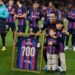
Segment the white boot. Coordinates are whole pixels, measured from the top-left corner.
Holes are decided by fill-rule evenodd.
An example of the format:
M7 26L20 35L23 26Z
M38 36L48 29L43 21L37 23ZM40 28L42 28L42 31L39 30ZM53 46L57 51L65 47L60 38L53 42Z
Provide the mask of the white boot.
M1 50L4 51L6 50L6 47L4 45Z
M61 73L63 70L61 66L58 66L58 69Z
M75 51L75 45L73 48L73 51Z
M69 49L67 45L64 49L65 51Z

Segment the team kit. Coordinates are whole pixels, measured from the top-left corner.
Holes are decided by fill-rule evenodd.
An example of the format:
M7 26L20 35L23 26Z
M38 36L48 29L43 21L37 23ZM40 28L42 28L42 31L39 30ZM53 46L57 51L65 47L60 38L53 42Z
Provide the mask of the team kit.
M5 43L5 38L10 28L11 28L13 35L13 40L15 36L15 33L19 33L21 34L26 32L27 22L28 22L29 29L28 30L28 34L32 34L29 36L18 36L17 41L15 47L17 48L16 63L16 68L25 70L36 71L38 68L37 63L38 65L39 56L40 49L41 47L40 42L40 38L41 37L37 36L43 33L44 33L44 37L43 50L43 58L45 62L45 66L42 69L42 71L50 71L55 72L57 71L62 72L66 72L67 70L66 63L65 50L69 49L68 48L68 44L70 33L72 36L72 41L73 51L75 51L75 10L73 9L69 9L67 14L66 18L68 22L67 30L66 27L65 29L64 22L62 16L62 15L61 11L57 8L53 2L49 2L47 7L44 2L41 7L37 1L35 1L32 6L29 10L28 10L25 5L23 5L21 0L13 1L15 0L9 0L8 3L0 5L0 8L2 8L6 7L6 17L5 17L1 15L3 11L3 10L0 9L0 21L3 21L4 27L1 23L0 26L0 33L2 38L2 42L3 46L2 51L6 50ZM39 25L39 21L41 20L44 23L41 25ZM66 38L66 47L64 47L64 44ZM5 30L7 32L4 32L4 28ZM6 19L6 21L4 20ZM36 34L36 38L35 36ZM5 21L5 24L4 22Z

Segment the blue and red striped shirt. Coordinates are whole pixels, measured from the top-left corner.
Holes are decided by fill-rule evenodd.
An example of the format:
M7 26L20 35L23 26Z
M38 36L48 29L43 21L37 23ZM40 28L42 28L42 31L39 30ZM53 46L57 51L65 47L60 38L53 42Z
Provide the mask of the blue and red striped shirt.
M11 23L15 22L14 16L15 12L16 9L14 8L16 8L15 5L11 6L8 5L10 4L6 5L7 8L9 12L9 16L6 21L7 23Z
M56 33L57 38L59 45L59 49L58 47L59 52L64 52L64 47L65 35L62 31L63 30L57 30Z
M70 29L75 29L75 10L71 10L68 12L68 16L67 19L69 20L68 27Z
M39 24L38 23L41 18L41 11L40 10L36 10L32 9L30 10L29 10L28 14L29 26L31 28L38 28L39 26Z
M54 54L55 54L59 51L57 51L58 45L57 38L47 37L45 44L46 47L47 45L47 53ZM47 44L50 42L54 43L51 45Z
M37 39L28 37L25 37L23 38L19 41L17 46L18 50L18 52L17 56L18 54L17 59L17 68L22 69L34 71L37 70L37 64L38 58L38 54L40 47L38 44L39 44L37 41Z
M18 16L22 16L25 12L26 14L26 7L24 6L20 7L21 8L17 7L16 9L16 13ZM18 18L18 25L21 26L26 26L26 18Z

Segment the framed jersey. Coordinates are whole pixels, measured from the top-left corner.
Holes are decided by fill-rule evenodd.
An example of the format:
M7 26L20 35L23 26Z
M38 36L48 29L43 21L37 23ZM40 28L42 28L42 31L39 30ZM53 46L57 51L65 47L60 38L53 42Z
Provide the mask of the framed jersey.
M44 35L42 34L38 35L42 40L39 41L39 38L38 40L36 35L32 36L29 34L25 34L22 36L23 37L18 40L15 39L18 37L18 33L16 33L13 46L12 55L12 70L21 71L31 72L40 73L41 72L42 64L43 49L43 47ZM17 41L16 45L15 47L15 43Z

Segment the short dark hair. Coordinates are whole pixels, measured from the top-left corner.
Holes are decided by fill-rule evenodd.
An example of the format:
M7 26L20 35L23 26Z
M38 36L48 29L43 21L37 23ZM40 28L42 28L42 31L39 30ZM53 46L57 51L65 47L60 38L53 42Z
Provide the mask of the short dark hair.
M58 24L63 24L63 21L61 20L59 20L55 23Z
M55 11L51 11L50 15L51 14L55 14L56 18L58 15Z
M15 2L18 2L22 4L22 0L15 0Z
M54 28L49 28L49 31L52 30L55 32L56 32L56 29Z
M61 24L64 29L64 24L62 20L59 20L55 23L57 24Z
M38 1L34 1L33 5L34 4L38 4Z

